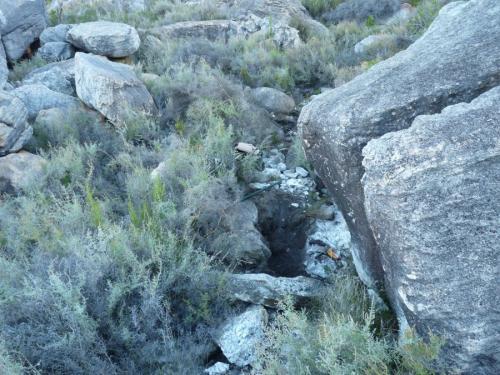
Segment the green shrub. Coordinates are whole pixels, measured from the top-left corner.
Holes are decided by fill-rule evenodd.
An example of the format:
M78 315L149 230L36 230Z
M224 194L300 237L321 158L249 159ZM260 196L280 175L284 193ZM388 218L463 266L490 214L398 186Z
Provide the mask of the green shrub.
M345 0L302 0L302 3L313 17L319 17L328 11L333 9Z
M428 345L411 333L407 337L406 343L400 346L386 333L376 331L375 327L377 319L371 301L359 280L355 279L351 276L339 276L335 281L334 289L322 298L322 303L318 311L295 311L290 304L285 304L274 322L266 331L266 338L259 347L259 362L254 373L265 374L322 374L329 375L374 374L387 375L395 373L406 374L433 374L431 367L443 342L432 335Z

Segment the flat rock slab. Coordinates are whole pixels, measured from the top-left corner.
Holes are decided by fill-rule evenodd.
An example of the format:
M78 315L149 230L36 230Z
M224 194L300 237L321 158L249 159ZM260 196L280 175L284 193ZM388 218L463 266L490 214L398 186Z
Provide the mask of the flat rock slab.
M353 256L358 272L366 284L373 285L376 281L383 282L383 272L379 255L365 212L363 190L360 182L363 172L361 151L368 141L389 132L409 128L415 116L440 112L446 106L463 101L469 101L500 82L500 3L496 0L474 0L467 2L453 2L444 7L428 31L408 49L377 65L353 80L333 90L318 96L302 110L298 125L302 130L305 150L309 159L341 208L353 235Z
M0 0L0 32L7 57L9 61L15 61L22 57L27 49L39 36L47 26L47 16L45 8L45 0Z
M267 274L231 274L228 279L228 287L233 297L241 301L264 305L270 307L275 308L279 303L284 301L287 297L291 297L296 302L303 302L312 298L320 296L324 291L324 283L318 280L302 276L293 278L279 277L274 277Z
M219 329L219 333L215 340L228 360L235 365L242 367L252 364L256 361L256 350L258 345L264 337L264 329L267 323L268 315L265 309L261 306L252 306L240 315L236 316L229 320Z
M480 96L469 104L463 103L448 107L440 114L417 117L409 129L391 133L370 142L363 150L365 173L363 180L366 211L381 251L389 288L394 291L398 315L422 334L427 334L429 329L446 339L443 357L447 364L447 373L474 374L500 374L500 354L498 347L500 340L500 295L499 291L500 263L500 86Z
M140 39L136 29L126 24L104 21L83 23L75 26L70 29L67 34L67 40L77 48L90 53L114 58L118 58L130 56L138 50L140 46Z
M17 193L24 187L31 182L43 175L44 166L47 162L42 157L23 151L10 154L9 155L0 157L0 193Z
M112 62L103 57L84 53L76 53L75 58L75 79L77 95L86 105L98 111L111 122L115 124L122 124L131 116L139 114L148 115L155 114L157 110L153 99L143 83L136 75L131 67L124 64Z

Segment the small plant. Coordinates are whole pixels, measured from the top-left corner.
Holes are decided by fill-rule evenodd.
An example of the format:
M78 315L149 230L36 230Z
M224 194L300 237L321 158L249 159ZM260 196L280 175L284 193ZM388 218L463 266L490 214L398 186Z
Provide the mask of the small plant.
M376 21L374 16L373 15L369 15L365 22L366 27L371 28L375 26L376 25Z

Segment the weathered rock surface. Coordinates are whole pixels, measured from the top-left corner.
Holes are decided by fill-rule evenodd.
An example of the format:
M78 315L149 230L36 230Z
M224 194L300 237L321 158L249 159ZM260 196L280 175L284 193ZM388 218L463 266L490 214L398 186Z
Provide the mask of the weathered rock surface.
M233 297L239 300L256 304L264 305L270 307L276 307L279 303L284 301L287 296L290 296L295 302L299 303L312 298L320 296L324 289L324 284L316 279L300 276L294 278L278 277L274 277L267 274L231 274L228 279L228 287Z
M40 177L43 173L43 169L45 164L45 160L39 156L23 151L10 154L9 155L0 157L0 193L8 193L10 194L18 192L29 183Z
M445 108L440 114L420 116L415 119L411 128L387 134L378 139L370 141L363 151L365 172L363 179L367 215L380 248L389 286L401 316L425 335L429 329L446 337L444 357L448 364L449 373L474 374L500 374L500 354L498 347L500 340L500 295L499 291L500 269L500 155L500 86L482 95L469 104L463 103Z
M428 31L408 49L383 62L376 65L367 72L341 87L318 96L303 109L298 123L302 129L306 153L341 208L353 234L353 255L359 274L367 284L372 284L376 280L382 280L382 269L377 249L365 215L362 187L360 181L363 173L361 151L368 141L389 132L408 128L415 117L421 114L434 113L451 104L472 99L500 82L500 28L497 23L500 18L500 3L495 0L474 0L467 2L455 2L444 7Z
M28 118L33 121L41 110L52 108L66 108L66 109L78 107L80 104L79 100L71 96L54 91L41 84L28 84L15 89L11 93L22 101L28 110Z
M98 111L114 124L120 124L127 120L132 113L141 113L147 115L152 114L156 112L156 107L153 99L140 79L137 77L132 68L127 65L108 61L105 57L82 53L75 54L75 76L76 90L79 98L88 106Z
M295 108L295 103L294 99L282 92L273 88L261 87L251 90L251 95L254 100L260 105L270 112L278 114L289 114L293 112Z
M256 361L256 352L257 346L264 337L264 329L267 323L268 315L265 309L261 306L252 306L240 315L231 319L222 326L218 335L215 340L228 360L232 363L241 367L249 365Z
M23 79L23 85L40 84L56 92L62 93L67 95L76 96L75 83L74 59L48 64L32 71Z
M60 24L53 27L48 27L41 33L40 37L40 41L42 45L53 42L68 42L67 37L68 31L75 25L65 24Z
M0 33L7 57L11 61L18 60L25 52L30 45L36 40L47 25L47 18L44 0L0 0Z
M15 96L10 93L4 91L0 91L0 156L20 150L32 135L32 128L27 124L28 112L23 102Z
M74 56L75 52L74 48L71 44L64 42L50 42L43 45L37 52L43 59L49 62L53 62L66 60L70 59Z
M125 57L133 54L140 48L140 39L136 30L131 26L121 23L117 23L105 21L98 21L79 24L70 29L67 34L67 40L77 48L86 52L109 57L116 58Z

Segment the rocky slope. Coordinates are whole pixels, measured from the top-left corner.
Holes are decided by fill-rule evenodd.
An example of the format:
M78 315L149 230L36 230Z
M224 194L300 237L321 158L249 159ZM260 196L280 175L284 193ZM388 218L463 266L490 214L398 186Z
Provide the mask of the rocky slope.
M496 241L498 173L499 33L500 8L494 0L474 0L449 4L422 38L389 60L378 62L409 45L434 15L439 3L425 0L416 8L396 0L375 2L352 0L326 5L321 14L310 1L260 0L256 1L50 0L0 1L0 372L16 374L36 368L42 374L97 373L241 374L246 373L340 374L430 371L439 349L416 338L398 345L388 308L374 290L384 285L402 331L413 326L425 337L429 328L447 340L442 355L446 372L493 374L498 368L497 262ZM298 113L305 148L315 170L305 160L297 132ZM353 274L353 262L361 278L373 289L366 290ZM333 203L323 182L340 207Z

